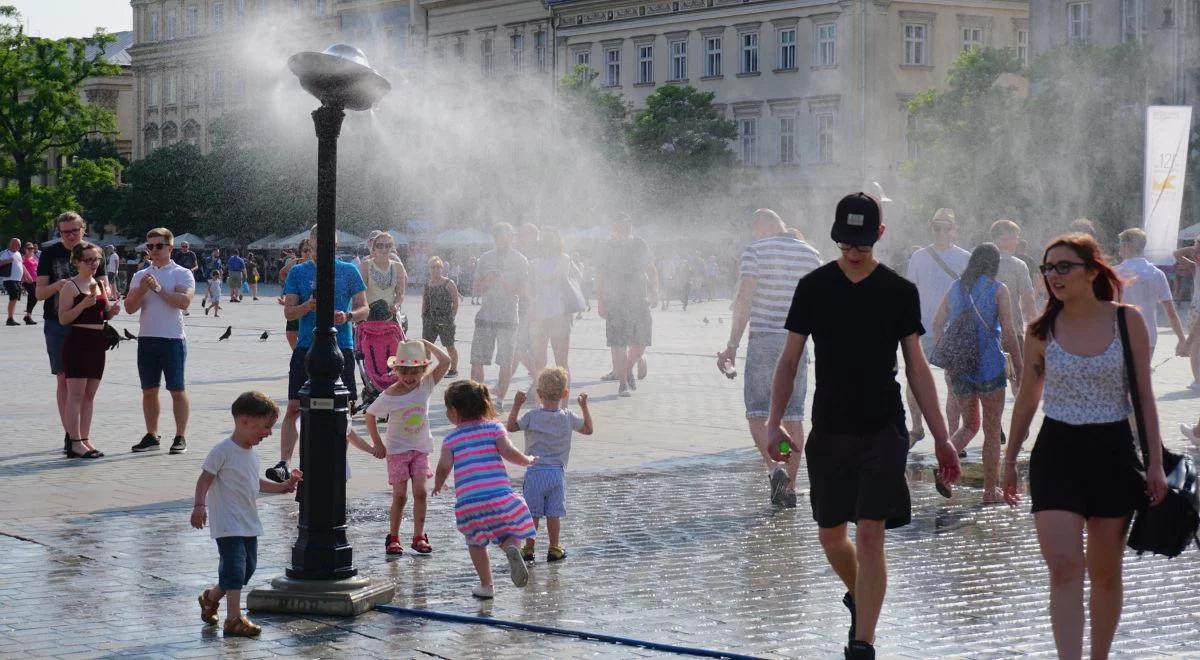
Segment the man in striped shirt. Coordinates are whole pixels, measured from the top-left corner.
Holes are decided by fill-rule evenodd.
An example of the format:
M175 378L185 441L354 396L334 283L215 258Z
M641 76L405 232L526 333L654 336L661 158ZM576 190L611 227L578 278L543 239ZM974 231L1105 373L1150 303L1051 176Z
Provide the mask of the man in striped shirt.
M744 368L744 401L751 434L770 474L771 502L777 506L796 507L796 476L803 447L803 423L807 376L807 359L802 360L796 378L793 393L783 419L785 427L798 446L794 447L786 464L777 463L768 455L766 422L769 414L772 382L776 365L789 333L784 327L797 284L801 278L821 265L820 254L814 247L790 234L778 214L769 209L759 209L753 214L752 229L755 240L746 247L741 258L739 284L734 303L734 311L729 341L724 351L718 354L718 367L734 361L742 335L748 325L750 330Z

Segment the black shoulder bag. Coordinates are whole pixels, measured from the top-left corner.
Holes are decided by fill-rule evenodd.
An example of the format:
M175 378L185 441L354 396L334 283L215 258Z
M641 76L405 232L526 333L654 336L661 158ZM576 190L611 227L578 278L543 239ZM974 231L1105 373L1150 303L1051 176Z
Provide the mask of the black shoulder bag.
M1162 451L1162 461L1168 488L1165 498L1158 506L1150 507L1149 503L1135 513L1127 544L1140 555L1146 552L1172 557L1179 555L1193 542L1200 546L1197 530L1200 525L1200 494L1195 466L1190 457L1169 451L1164 447ZM1137 433L1145 467L1149 466L1149 449L1146 437L1145 426L1126 322L1125 307L1119 307L1118 322L1122 343L1125 365L1135 416Z

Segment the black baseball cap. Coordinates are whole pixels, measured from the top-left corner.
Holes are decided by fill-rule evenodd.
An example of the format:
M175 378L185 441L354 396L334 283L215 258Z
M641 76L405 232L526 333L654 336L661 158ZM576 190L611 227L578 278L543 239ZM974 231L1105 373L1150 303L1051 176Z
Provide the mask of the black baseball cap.
M859 246L864 245L873 245L878 241L881 222L881 213L879 204L875 198L863 192L848 195L840 200L836 208L834 225L831 231L831 238L837 243Z

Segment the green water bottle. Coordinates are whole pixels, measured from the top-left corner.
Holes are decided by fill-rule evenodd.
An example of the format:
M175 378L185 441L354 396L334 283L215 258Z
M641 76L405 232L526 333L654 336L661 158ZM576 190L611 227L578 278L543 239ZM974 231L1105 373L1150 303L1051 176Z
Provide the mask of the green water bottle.
M784 440L779 443L779 452L781 456L785 457L789 456L792 450L791 444L788 440Z

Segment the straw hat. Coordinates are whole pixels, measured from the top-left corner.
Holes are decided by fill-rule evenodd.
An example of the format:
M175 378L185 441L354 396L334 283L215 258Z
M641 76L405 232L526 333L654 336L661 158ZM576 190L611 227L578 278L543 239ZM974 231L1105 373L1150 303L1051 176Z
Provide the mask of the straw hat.
M954 210L947 208L939 208L932 218L932 222L940 222L954 224L956 219Z
M409 340L399 344L397 348L396 355L388 358L387 362L388 368L405 367L419 367L429 365L431 361L427 355L426 348L423 342L419 340Z

